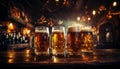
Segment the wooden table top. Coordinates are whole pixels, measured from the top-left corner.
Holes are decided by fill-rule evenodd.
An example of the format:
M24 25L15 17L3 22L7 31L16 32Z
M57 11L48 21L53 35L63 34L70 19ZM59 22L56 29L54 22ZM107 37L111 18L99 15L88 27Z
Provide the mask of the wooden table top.
M37 56L35 55L33 50L29 49L24 49L26 50L18 51L12 50L4 51L0 51L0 64L3 65L1 64L5 65L12 66L14 67L15 65L19 67L38 67L42 66L46 68L47 67L52 67L50 68L57 67L61 68L65 67L68 68L72 68L87 67L85 66L90 67L94 67L99 66L97 67L106 66L108 67L116 65L120 65L120 50L118 49L97 49L92 52L94 53L82 53L81 55L77 56L70 56L64 57L48 56Z

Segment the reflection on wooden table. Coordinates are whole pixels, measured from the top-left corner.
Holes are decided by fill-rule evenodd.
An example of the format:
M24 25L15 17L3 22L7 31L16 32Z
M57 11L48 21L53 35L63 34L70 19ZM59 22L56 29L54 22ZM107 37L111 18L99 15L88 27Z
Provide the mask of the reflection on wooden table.
M120 50L118 49L97 49L93 51L95 52L91 53L82 53L81 55L77 56L69 56L69 55L65 57L64 56L60 57L62 56L58 57L60 56L55 57L57 56L49 56L51 55L46 56L42 55L44 56L37 56L35 55L33 50L27 49L26 49L22 51L18 51L12 50L0 52L0 63L32 63L36 64L37 63L42 64L46 64L61 63L59 64L64 63L62 64L66 63L70 63L68 64L73 63L78 63L76 64L80 63L84 63L87 64L92 63L92 64L96 63L94 64L99 63L105 63L116 62L120 62Z

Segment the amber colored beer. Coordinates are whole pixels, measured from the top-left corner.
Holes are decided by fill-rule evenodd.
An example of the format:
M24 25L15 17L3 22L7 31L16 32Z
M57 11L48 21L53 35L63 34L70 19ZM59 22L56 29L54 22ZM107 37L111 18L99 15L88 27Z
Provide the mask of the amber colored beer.
M45 54L46 56L47 52L49 45L49 35L47 31L36 31L35 34L34 40L35 54L38 55Z
M74 27L72 27L71 25L69 28L68 26L67 39L67 48L70 54L73 55L71 54L76 54L80 52L81 48L80 43L81 39L80 41L80 27L79 26L77 27L72 26Z
M81 52L92 52L93 51L94 43L92 31L88 30L81 30L80 37L81 42L80 40L81 50Z
M59 53L59 55L63 54L65 45L65 36L64 38L65 34L64 36L64 31L60 30L54 30L52 33L52 43L53 55L58 55Z

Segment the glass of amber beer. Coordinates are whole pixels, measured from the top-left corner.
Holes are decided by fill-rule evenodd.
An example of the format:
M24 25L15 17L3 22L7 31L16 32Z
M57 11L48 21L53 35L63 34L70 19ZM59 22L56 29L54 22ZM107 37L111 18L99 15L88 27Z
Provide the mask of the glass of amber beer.
M34 50L36 55L48 55L49 41L49 28L44 26L38 26L40 27L36 27L35 30L34 43L35 50Z
M92 53L94 46L93 34L91 29L89 28L91 27L85 27L81 29L80 38L81 42L80 40L81 50L81 52L85 52L90 53L91 52Z
M51 43L52 47L52 51L53 55L63 55L64 54L65 42L65 27L63 26L56 26L52 27L52 29L51 41L53 41Z
M68 26L67 35L67 48L69 55L79 55L81 51L80 40L81 42L80 38L80 34L81 28L82 27L78 26L74 25L76 26Z

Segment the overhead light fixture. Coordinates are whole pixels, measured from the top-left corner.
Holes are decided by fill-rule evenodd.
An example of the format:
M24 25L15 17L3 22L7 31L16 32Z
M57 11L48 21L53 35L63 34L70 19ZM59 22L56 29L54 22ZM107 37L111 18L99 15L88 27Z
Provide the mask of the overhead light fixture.
M115 0L113 3L113 6L117 6L117 2Z
M80 21L80 17L77 17L77 20Z
M92 12L93 15L96 15L96 11L94 9Z
M91 19L89 16L88 18L89 22Z

